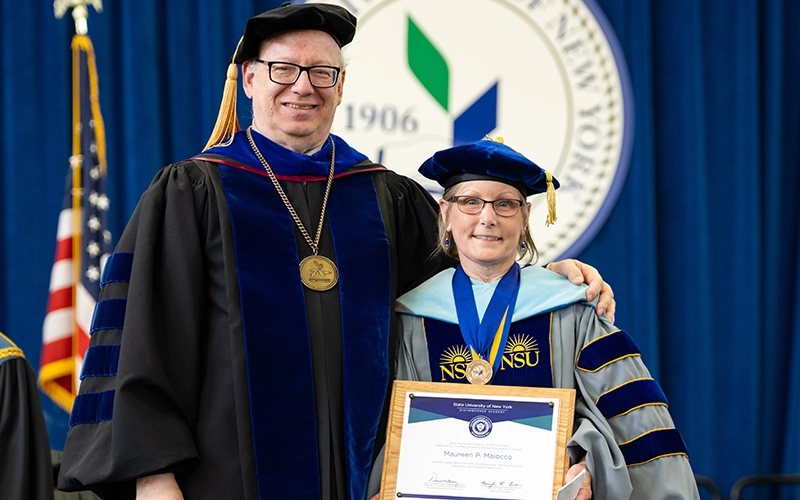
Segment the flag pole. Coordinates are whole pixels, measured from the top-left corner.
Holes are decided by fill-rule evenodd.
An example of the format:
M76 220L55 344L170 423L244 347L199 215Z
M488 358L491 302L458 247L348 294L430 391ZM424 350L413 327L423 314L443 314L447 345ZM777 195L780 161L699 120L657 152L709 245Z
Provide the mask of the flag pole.
M97 137L97 155L101 174L105 176L105 147L104 128L99 110L99 96L93 47L88 36L88 5L92 5L97 12L102 12L102 0L54 0L54 14L57 19L61 19L71 7L75 26L75 34L71 43L72 59L72 107L73 111L72 146L72 154L70 160L72 183L71 195L72 203L72 241L71 248L72 272L71 301L72 307L71 322L71 359L63 359L44 366L40 375L40 386L55 402L67 412L71 412L79 381L82 354L80 350L82 332L78 320L78 285L82 280L83 264L82 260L83 250L83 200L85 196L83 181L83 173L82 128L86 117L81 117L81 78L88 78L80 72L81 58L83 53L89 68L88 79L92 118L95 120L95 130ZM58 379L69 375L69 382L63 379L62 384L67 384L72 387L59 386Z

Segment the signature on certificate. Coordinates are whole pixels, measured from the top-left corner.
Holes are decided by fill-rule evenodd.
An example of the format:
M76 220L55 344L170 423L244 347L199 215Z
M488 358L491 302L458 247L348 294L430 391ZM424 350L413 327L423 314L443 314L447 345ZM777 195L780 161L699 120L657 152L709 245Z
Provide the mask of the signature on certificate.
M439 478L437 473L433 472L431 475L429 480L425 482L425 486L430 489L451 490L463 490L466 486L465 484L461 483L456 480L445 478Z
M428 481L428 482L433 483L445 483L458 484L458 482L454 480L448 479L439 479L436 473L434 473L436 472L432 473L431 477Z
M491 491L507 491L522 488L524 484L513 481L492 481L494 482L481 481L480 486Z

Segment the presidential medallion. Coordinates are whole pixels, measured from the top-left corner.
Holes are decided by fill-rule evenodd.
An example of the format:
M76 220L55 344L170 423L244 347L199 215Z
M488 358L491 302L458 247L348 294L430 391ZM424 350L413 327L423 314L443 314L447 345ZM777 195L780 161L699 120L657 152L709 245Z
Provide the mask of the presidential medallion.
M466 378L471 384L480 385L485 385L492 379L493 371L491 364L483 358L476 358L467 365L466 374Z
M302 283L310 289L317 291L325 291L334 287L338 281L338 271L334 263L329 259L325 257L317 255L313 255L303 259L300 264L300 270Z
M321 236L327 203L333 181L335 162L335 143L332 138L328 137L331 143L331 159L327 181L323 199L321 212L315 238L313 240L296 212L274 173L253 139L251 131L252 127L248 127L246 132L251 148L268 174L277 192L298 228L314 254L302 260L300 264L301 281L307 288L317 291L326 291L335 286L338 280L338 272L336 266L330 259L317 255Z

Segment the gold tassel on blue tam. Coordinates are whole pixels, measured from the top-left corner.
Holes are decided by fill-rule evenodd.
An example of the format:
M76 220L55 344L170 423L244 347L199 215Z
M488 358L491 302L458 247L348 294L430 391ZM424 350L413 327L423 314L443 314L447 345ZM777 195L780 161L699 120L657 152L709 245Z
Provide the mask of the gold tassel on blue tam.
M557 219L556 214L556 204L554 180L553 176L549 171L545 171L547 188L546 189L546 197L548 212L546 222L546 226L550 226L551 224L555 223Z

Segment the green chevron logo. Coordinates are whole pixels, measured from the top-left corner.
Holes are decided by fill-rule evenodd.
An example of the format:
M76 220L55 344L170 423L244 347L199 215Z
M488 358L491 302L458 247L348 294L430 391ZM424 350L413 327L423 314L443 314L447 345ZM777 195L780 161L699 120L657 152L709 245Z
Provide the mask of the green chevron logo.
M412 73L434 101L439 104L444 111L449 114L449 98L450 74L447 61L438 48L411 17L407 15L407 57L408 65ZM452 137L454 145L481 139L493 131L497 124L497 98L498 85L496 81L485 93L480 96L459 115L453 119Z

